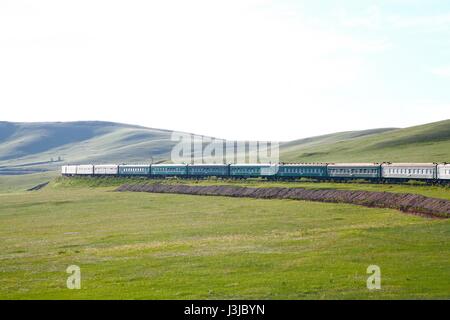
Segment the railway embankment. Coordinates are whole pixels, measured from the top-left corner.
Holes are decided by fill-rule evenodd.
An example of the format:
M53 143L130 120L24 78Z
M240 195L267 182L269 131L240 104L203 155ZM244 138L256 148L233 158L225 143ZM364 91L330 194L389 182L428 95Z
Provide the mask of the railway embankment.
M235 186L218 185L212 186L196 186L180 184L173 185L165 184L157 184L141 183L139 184L124 184L117 188L116 191L123 192L127 191L136 192L163 193L182 194L212 196L243 197L266 199L286 199L336 203L343 203L360 205L368 207L387 208L395 209L407 213L434 218L450 218L450 201L448 200L428 197L416 194L349 190L319 189L287 188L281 187L258 188Z

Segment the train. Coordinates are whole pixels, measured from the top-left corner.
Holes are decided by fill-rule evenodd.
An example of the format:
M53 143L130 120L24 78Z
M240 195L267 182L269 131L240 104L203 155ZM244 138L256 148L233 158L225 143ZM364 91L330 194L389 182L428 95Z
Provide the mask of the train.
M365 180L373 182L404 182L415 180L431 183L450 183L450 163L387 163L306 163L228 164L100 164L64 165L61 169L62 176L89 176L96 177L108 176L131 177L166 178L172 177L202 179L211 177L237 179L262 178L269 180L297 180L303 178L318 180L332 181Z

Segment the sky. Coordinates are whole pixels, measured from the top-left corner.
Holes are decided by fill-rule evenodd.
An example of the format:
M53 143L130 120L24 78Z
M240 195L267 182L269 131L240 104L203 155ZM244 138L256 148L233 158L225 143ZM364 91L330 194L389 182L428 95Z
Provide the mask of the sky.
M167 0L161 1L67 0L0 0L0 121L63 121L96 120L113 121L195 133L228 139L285 141L334 132L385 127L404 127L450 118L450 0L353 0L343 1L321 0Z

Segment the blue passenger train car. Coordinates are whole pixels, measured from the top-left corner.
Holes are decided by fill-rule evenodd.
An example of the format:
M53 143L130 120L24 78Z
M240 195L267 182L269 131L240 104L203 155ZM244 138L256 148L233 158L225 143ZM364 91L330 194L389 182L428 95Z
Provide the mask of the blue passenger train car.
M325 178L327 175L327 164L321 163L301 163L297 164L281 164L278 171L277 175L278 177L295 178L307 177L314 178Z
M278 170L279 164L231 164L230 167L230 174L229 172L230 177L238 178L261 177L276 177Z
M187 165L185 164L153 164L155 165L151 165L151 175L156 177L177 176L187 176Z
M150 165L119 165L119 176L149 176L151 172L150 169Z
M189 176L198 177L212 176L221 177L227 176L229 175L229 171L230 165L224 164L193 164L187 166L187 172Z

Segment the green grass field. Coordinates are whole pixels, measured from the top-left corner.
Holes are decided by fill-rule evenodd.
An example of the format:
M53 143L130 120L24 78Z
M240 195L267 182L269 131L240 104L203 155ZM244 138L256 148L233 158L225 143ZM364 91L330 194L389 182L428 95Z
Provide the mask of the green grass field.
M430 219L408 215L390 209L372 209L352 205L316 203L290 200L272 200L141 193L115 193L111 185L120 182L99 180L92 182L59 179L41 191L0 193L0 299L11 299L258 299L413 299L450 298L450 221ZM66 289L66 267L74 264L81 267L82 290ZM381 268L381 290L371 291L366 288L366 268L373 263Z
M0 193L22 192L35 186L42 183L50 181L59 175L59 173L55 171L51 171L47 172L41 173L22 175L0 176Z

